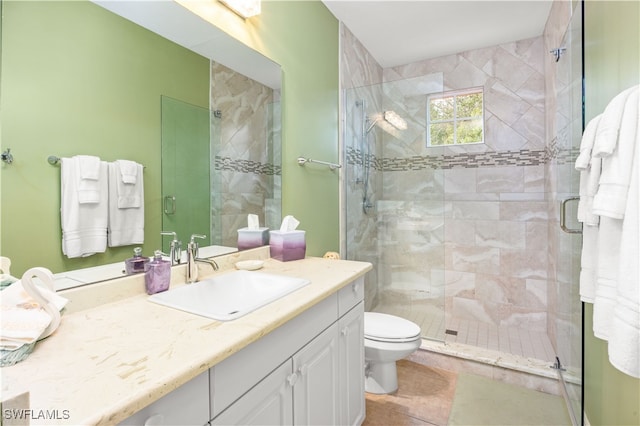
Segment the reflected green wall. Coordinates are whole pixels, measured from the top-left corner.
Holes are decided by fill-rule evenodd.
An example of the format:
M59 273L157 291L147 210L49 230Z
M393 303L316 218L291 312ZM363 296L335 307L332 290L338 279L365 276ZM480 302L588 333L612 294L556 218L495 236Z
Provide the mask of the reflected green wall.
M61 252L60 203L60 170L46 162L48 156L96 155L107 161L124 158L145 164L145 237L144 253L149 255L160 246L160 186L161 94L208 108L209 61L121 18L89 2L36 2L4 1L2 35L2 147L10 147L16 161L11 165L2 167L1 209L2 229L0 253L13 259L12 274L19 276L29 267L45 266L54 272L122 260L131 256L132 246L107 249L106 253L83 259L67 259Z
M587 121L601 113L612 98L624 89L640 83L640 1L585 1L585 54L585 112ZM593 306L585 303L585 347L584 380L585 412L591 425L640 425L640 380L633 378L618 371L609 363L606 342L593 336Z
M68 156L93 153L108 161L123 157L145 164L145 253L150 253L160 245L160 95L167 95L199 106L208 106L208 60L123 20L86 1L54 2L4 1L3 51L1 99L2 147L10 147L17 161L11 166L1 166L0 220L0 253L13 259L12 273L20 275L31 266L46 266L54 272L122 260L130 255L131 247L118 248L84 259L68 259L62 255L59 210L59 169L46 163L47 155ZM282 104L283 134L283 215L292 214L300 220L300 229L307 230L307 255L322 255L327 250L339 250L339 174L325 168L299 167L295 159L300 155L338 163L338 22L320 1L265 1L260 16L245 21L236 16L225 15L225 26L237 32L235 36L281 65L283 72ZM103 72L113 64L121 64L115 71Z
M282 211L282 215L293 215L301 221L299 228L307 231L307 255L320 256L327 251L339 251L339 172L312 165L300 167L296 160L300 156L331 162L341 162L338 146L339 92L339 23L320 0L262 1L262 11L260 15L245 20L229 11L220 2L204 3L174 0L194 10L200 10L207 19L226 32L279 64L282 70Z

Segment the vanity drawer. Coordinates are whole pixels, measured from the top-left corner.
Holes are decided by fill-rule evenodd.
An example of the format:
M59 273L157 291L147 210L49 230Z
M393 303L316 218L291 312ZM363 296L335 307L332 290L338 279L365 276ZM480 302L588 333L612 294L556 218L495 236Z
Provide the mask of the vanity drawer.
M364 299L364 276L358 278L343 288L338 293L338 301L339 317L343 316L347 312Z

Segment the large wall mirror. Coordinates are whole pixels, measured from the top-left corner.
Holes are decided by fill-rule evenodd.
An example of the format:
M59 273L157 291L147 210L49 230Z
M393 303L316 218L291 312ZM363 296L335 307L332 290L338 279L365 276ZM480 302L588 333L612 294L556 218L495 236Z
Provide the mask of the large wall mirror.
M236 246L237 230L246 225L247 213L257 214L265 226L276 227L281 219L280 66L173 1L57 1L29 2L2 0L2 75L3 147L10 147L17 161L3 170L2 183L3 256L11 257L17 276L30 266L45 266L56 272L116 263L130 256L133 246L108 248L106 253L78 259L66 259L60 248L60 175L56 167L46 164L47 155L65 157L81 154L99 155L103 160L129 159L145 164L145 255L160 247L167 250L170 237L160 237L161 230L177 232L184 244L191 234L207 234L205 245ZM37 209L43 213L41 222L32 220L23 213ZM6 205L22 202L22 215ZM35 247L16 245L20 241L39 241ZM40 250L44 262L35 261Z

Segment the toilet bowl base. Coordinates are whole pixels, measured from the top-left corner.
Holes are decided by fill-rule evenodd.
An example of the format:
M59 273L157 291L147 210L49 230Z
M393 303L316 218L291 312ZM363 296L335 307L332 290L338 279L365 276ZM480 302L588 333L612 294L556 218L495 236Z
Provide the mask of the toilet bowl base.
M395 392L398 388L396 362L392 361L393 362L369 362L367 371L365 377L365 391L369 393L378 394L387 394Z

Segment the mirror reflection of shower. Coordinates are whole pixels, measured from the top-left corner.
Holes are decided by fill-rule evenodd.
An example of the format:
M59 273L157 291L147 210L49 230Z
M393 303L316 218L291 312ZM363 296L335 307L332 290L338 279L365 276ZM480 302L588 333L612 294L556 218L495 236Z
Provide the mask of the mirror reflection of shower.
M407 123L403 118L393 111L385 111L382 113L376 113L371 116L367 115L366 108L366 101L363 99L356 102L356 106L361 108L362 125L361 127L360 148L362 163L362 176L356 179L356 183L363 183L363 197L362 204L363 212L368 215L375 205L371 201L369 190L369 184L370 170L373 160L371 150L371 143L375 144L375 133L373 142L369 142L369 135L376 125L391 134L393 129L402 130L407 129Z

